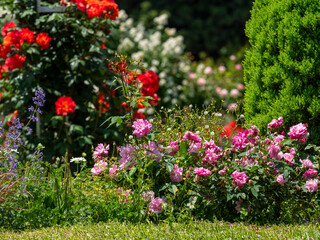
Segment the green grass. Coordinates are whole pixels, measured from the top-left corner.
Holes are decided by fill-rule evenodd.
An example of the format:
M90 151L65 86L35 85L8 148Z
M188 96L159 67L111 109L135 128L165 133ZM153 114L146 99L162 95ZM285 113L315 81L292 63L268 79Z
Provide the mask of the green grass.
M9 239L86 239L172 239L249 239L320 239L320 228L318 224L294 225L277 225L263 226L247 225L243 223L235 223L233 224L221 222L209 223L211 222L197 222L185 224L179 223L173 223L171 228L168 223L154 224L143 224L121 223L110 222L106 223L84 225L80 225L69 227L63 227L59 226L37 230L33 230L20 232L8 232L1 229L0 234L2 240Z

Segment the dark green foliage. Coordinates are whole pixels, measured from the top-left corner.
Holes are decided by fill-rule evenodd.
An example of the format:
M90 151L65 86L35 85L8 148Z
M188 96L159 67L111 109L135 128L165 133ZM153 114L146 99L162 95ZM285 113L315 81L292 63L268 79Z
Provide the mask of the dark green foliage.
M320 84L319 80L320 70L320 49L319 45L320 39L320 2L311 0L256 0L253 7L251 19L247 22L246 31L251 46L247 52L244 63L244 80L246 85L245 104L245 113L247 121L255 124L260 128L269 123L273 119L283 115L285 127L287 128L300 122L309 124L310 140L315 143L320 143Z
M165 11L170 13L169 26L177 28L179 34L183 35L185 39L186 49L197 55L204 50L209 56L217 57L221 54L229 54L233 52L245 43L246 39L243 29L246 21L249 17L249 10L252 5L252 0L204 0L200 1L190 0L164 0L160 1L154 0L145 1L140 4L141 1L127 0L118 0L119 9L124 9L130 16L134 15L136 19L139 18L148 23L152 17L156 16L159 11ZM225 52L227 44L231 52Z

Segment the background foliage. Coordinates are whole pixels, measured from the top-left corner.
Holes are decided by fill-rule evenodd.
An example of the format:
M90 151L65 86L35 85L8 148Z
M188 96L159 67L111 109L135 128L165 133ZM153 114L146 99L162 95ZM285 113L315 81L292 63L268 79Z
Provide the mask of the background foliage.
M193 55L197 55L204 50L209 56L216 57L233 53L247 41L243 30L246 21L249 17L249 11L252 6L252 1L242 0L232 0L228 1L218 0L205 0L200 2L193 0L182 0L168 1L170 0L158 1L154 0L141 2L136 0L119 0L118 3L120 8L125 10L128 14L136 19L141 19L146 23L151 23L153 18L157 16L162 11L168 12L170 16L169 22L169 26L177 28L178 32L185 38L186 47L187 51L191 51Z
M300 122L309 124L310 140L317 144L320 142L320 130L319 126L320 108L320 85L318 80L320 76L319 44L320 36L318 29L320 25L320 20L319 16L320 8L320 3L313 1L295 1L291 0L277 1L271 1L257 0L254 5L251 18L246 25L246 31L251 47L247 52L244 63L244 80L246 85L245 104L245 115L248 121L253 123L260 127L270 122L272 118L284 117L286 127Z

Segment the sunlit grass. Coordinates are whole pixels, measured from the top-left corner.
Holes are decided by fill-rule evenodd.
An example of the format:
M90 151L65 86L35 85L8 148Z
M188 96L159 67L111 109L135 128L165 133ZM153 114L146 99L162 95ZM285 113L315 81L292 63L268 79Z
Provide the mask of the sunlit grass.
M249 225L242 223L229 223L220 221L215 223L207 222L196 222L184 224L180 223L173 223L171 227L169 223L151 224L118 223L114 222L96 224L82 225L78 225L70 227L62 227L58 226L44 229L19 232L10 232L0 231L1 239L89 239L320 239L320 228L318 224L290 225L277 225L261 226Z

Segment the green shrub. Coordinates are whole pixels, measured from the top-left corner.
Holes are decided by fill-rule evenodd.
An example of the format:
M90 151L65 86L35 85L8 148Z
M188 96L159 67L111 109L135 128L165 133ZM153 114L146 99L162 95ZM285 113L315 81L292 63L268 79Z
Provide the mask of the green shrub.
M284 117L286 127L293 125L300 122L309 124L310 136L310 140L315 143L319 143L320 139L320 131L318 119L320 115L320 85L319 81L320 69L319 49L320 33L319 29L320 21L319 13L320 11L320 3L317 1L305 0L284 0L278 1L256 0L253 7L251 19L247 22L246 31L251 46L246 54L244 64L244 80L246 85L245 104L245 109L246 119L250 122L255 124L260 128L270 122L272 118L276 118L280 116Z

